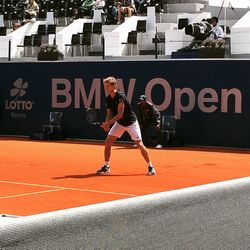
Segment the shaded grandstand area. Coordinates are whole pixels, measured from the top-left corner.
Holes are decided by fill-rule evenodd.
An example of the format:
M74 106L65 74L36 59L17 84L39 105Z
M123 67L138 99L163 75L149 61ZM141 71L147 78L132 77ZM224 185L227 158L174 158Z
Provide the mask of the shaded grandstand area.
M208 1L195 0L185 1L180 0L172 1L152 1L143 3L144 8L142 12L141 6L136 5L136 11L130 19L125 15L124 23L121 25L107 21L109 17L109 3L102 9L94 9L89 13L79 14L83 1L81 0L67 0L63 1L43 0L38 1L39 11L37 18L37 22L27 24L19 30L12 32L13 27L17 22L22 24L25 13L25 5L28 4L22 1L10 0L4 0L0 5L0 16L3 15L3 25L0 20L0 26L4 25L0 41L1 47L0 58L36 58L42 44L56 44L64 56L64 58L75 57L79 58L84 57L92 57L97 59L103 55L108 57L139 56L143 60L146 54L161 58L172 58L177 56L172 54L188 45L194 39L190 36L185 35L185 28L187 24L199 23L204 19L219 15L219 21L220 25L227 27L227 33L225 47L224 57L229 58L235 58L248 57L248 47L239 42L238 35L238 30L245 25L237 22L247 13L248 9L234 8L230 6L222 9L218 6L209 6ZM186 57L196 58L200 56L193 50L192 53L178 56L177 58ZM88 23L92 23L92 29L84 31L84 26ZM247 39L247 30L244 31L243 40ZM99 26L98 31L94 28L97 23ZM248 16L243 23L248 22ZM230 29L234 32L230 35ZM11 45L10 53L7 53ZM8 45L10 39L12 44ZM43 25L45 29L40 29ZM243 46L247 48L240 49Z

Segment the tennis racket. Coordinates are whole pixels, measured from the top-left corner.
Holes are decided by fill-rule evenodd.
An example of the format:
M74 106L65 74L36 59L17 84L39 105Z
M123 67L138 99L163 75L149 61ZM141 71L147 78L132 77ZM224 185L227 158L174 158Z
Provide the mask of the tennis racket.
M86 118L87 122L91 125L101 125L101 121L100 123L99 120L98 114L96 110L92 108L88 108L86 111Z

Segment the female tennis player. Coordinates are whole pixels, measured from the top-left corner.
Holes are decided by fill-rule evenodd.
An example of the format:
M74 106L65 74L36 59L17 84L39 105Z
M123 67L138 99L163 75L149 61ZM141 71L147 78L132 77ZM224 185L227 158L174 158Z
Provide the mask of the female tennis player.
M132 110L131 106L128 101L124 94L120 93L117 89L117 83L115 77L109 77L104 80L104 85L108 95L106 98L106 106L107 110L106 121L100 126L105 130L103 131L109 132L105 142L105 146L104 155L105 159L104 166L99 169L96 173L99 174L103 174L110 173L109 161L111 154L111 148L112 144L116 141L116 139L121 137L124 132L127 131L135 142L137 146L140 150L143 157L148 165L148 171L147 175L151 176L152 175L157 174L155 170L150 159L149 153L147 149L144 145L142 141L141 133L139 125L135 114ZM113 125L111 129L110 128L111 125Z

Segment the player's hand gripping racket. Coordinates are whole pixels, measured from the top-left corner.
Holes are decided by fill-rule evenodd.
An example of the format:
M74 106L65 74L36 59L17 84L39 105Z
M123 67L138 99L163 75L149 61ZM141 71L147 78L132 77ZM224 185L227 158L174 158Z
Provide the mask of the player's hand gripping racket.
M101 122L99 120L98 114L96 110L92 108L88 108L86 111L86 118L87 122L91 125L101 125Z

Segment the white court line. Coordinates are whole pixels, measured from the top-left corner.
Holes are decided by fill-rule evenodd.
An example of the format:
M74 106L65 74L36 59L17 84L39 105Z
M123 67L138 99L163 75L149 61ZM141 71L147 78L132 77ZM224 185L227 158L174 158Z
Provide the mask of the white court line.
M16 195L6 196L0 197L0 199L5 199L19 197L32 195L44 193L59 191L63 190L65 189L51 189L53 190L48 190L35 192L29 193L18 194Z
M67 187L55 186L39 184L26 183L22 182L4 181L0 181L0 183L14 184L19 185L33 186L49 188L53 188L62 190L66 190L79 191L86 192L99 193L104 194L117 195L124 196L135 197L138 195L123 193L112 192L96 190L84 189L75 188Z

